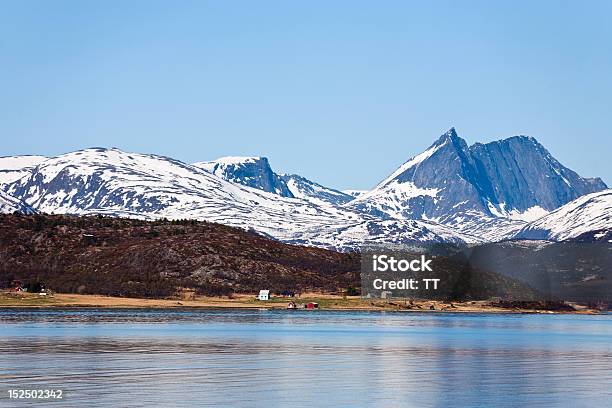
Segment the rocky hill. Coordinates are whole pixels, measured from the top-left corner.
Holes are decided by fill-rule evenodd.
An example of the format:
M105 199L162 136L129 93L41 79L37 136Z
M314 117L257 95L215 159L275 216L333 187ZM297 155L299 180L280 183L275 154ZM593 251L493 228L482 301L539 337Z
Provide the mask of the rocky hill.
M172 297L185 288L200 294L217 296L235 293L254 293L261 289L301 292L341 292L361 286L360 254L355 252L340 253L319 248L287 244L241 229L213 223L192 220L152 221L99 216L35 215L0 214L0 288L10 288L16 280L30 284L43 283L48 288L57 292L152 298ZM449 246L449 256L444 245L434 245L434 256L437 260L435 276L445 282L434 298L453 300L501 298L515 300L571 300L588 302L592 299L610 301L606 294L610 293L610 244L595 245L574 243L541 243L513 241L505 243L470 246Z
M339 253L317 248L288 245L240 229L207 222L185 221L161 221L149 222L138 220L96 216L85 217L29 215L0 215L0 286L8 287L13 280L44 282L50 289L61 292L144 297L161 297L173 295L179 287L195 288L199 293L217 295L235 292L252 292L261 289L304 291L336 291L359 285L359 256L353 253Z

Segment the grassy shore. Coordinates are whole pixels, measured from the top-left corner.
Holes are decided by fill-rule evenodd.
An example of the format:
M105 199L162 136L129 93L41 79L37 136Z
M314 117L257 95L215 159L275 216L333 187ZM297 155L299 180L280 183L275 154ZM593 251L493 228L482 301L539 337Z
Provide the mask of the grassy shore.
M0 292L0 307L91 307L114 308L201 308L286 309L288 304L292 300L298 303L317 302L321 310L375 310L429 312L468 312L491 313L559 313L592 314L598 311L572 304L573 310L549 310L530 307L505 307L490 301L450 302L423 300L404 301L400 300L363 299L357 296L343 296L314 293L303 294L300 298L293 299L283 298L274 298L268 301L259 301L255 299L255 295L236 295L230 298L208 297L197 297L191 300L173 299L152 299L113 297L97 295L55 294L48 296L41 296L37 294Z

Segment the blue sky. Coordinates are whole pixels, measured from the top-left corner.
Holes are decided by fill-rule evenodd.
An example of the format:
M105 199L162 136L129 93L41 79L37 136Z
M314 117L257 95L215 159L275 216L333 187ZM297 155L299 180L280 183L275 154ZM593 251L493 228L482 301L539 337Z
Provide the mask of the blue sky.
M29 154L53 155L92 146L114 146L130 151L164 154L189 162L207 160L226 155L267 155L276 171L295 172L335 188L370 188L411 156L423 150L452 125L471 144L522 134L534 136L563 163L584 176L599 176L612 185L612 23L612 1L514 1L213 1L25 1L3 1L0 16L0 128L2 139L0 155Z

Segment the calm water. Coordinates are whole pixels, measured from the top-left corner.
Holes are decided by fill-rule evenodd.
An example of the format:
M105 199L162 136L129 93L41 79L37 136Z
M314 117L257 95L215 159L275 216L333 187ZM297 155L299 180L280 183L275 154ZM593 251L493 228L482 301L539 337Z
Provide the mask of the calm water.
M390 313L375 312L188 310L153 311L133 310L30 310L0 309L0 406L148 407L209 406L440 406L506 406L581 407L612 406L612 316L436 314ZM39 402L7 400L7 390L14 388L62 388L65 398L60 402Z

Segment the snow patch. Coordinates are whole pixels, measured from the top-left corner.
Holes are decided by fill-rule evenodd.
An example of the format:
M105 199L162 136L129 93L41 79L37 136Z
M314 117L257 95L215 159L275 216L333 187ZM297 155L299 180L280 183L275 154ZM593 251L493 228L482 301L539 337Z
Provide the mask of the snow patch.
M506 209L506 203L501 203L497 206L489 202L488 203L488 207L490 211L494 216L506 218L513 220L529 222L534 221L548 214L550 212L539 206L533 206L522 212L515 209L510 210Z
M43 156L27 155L22 156L12 156L0 157L0 170L19 170L30 167L34 167L47 159L47 157Z
M442 147L444 146L444 143L430 147L428 150L427 150L417 155L410 159L402 165L393 173L387 178L381 182L378 186L384 186L393 180L407 170L413 167L418 165L426 160Z
M557 240L563 240L576 237L584 233L597 230L607 230L612 229L612 189L607 189L599 192L588 194L562 206L541 218L530 223L515 235L519 238L529 238L534 236Z

